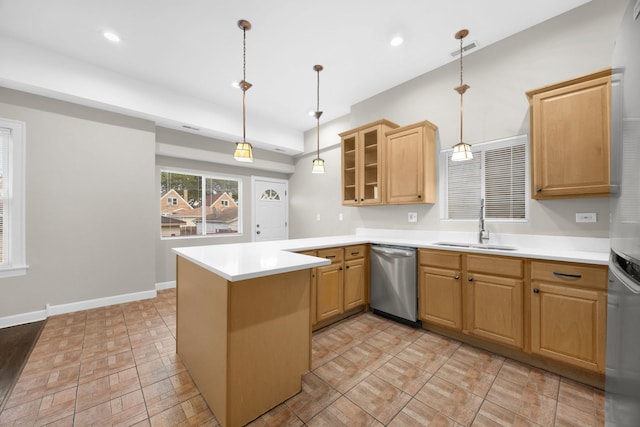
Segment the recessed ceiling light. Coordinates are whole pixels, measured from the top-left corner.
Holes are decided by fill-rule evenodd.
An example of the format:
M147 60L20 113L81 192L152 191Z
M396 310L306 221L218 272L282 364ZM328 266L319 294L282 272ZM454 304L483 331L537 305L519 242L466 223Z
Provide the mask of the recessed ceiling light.
M395 47L399 46L403 44L403 38L400 36L395 36L391 39L390 44L391 46Z
M104 37L108 40L115 43L119 43L121 40L119 36L113 32L105 31L103 34Z

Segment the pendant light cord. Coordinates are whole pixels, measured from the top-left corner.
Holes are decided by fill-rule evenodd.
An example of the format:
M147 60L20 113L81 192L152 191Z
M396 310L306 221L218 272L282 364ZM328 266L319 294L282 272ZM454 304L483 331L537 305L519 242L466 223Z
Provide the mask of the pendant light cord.
M462 89L460 92L460 142L463 143L463 95L464 91ZM460 87L463 87L463 39L461 36L460 41Z
M243 143L246 143L246 89L244 83L246 80L246 28L243 28L243 82L242 86L243 96Z

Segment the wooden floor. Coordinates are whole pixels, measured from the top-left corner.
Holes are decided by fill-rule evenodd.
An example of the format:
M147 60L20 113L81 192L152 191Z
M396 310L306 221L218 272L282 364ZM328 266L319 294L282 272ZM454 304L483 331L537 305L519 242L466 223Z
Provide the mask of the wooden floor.
M45 321L42 321L0 329L0 413L4 406L4 404L20 373L31 351L37 340Z

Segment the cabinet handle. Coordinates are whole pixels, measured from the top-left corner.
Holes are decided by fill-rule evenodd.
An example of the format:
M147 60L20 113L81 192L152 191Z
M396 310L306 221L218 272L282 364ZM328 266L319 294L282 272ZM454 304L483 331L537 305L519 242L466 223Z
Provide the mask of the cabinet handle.
M461 277L458 275L457 275L453 278L456 280L457 280Z
M351 255L354 256L359 254L359 252L351 252Z
M339 267L339 271L342 271L344 269L341 267Z
M542 188L540 187L536 187L535 191L536 193L540 193L542 190Z
M347 264L346 269L349 269L351 267L348 265Z
M360 201L364 201L364 198L361 198Z
M468 281L471 282L473 281L473 277L468 277Z
M358 201L356 197L354 200L354 202L357 202Z
M417 195L417 198L420 199L421 197L421 195Z
M576 279L580 279L582 276L583 275L576 274L572 274L557 272L553 272L553 275L556 276L564 278Z
M533 291L533 293L537 294L541 291L537 288L534 288Z
M333 255L329 255L325 256L327 259L335 258L337 256Z

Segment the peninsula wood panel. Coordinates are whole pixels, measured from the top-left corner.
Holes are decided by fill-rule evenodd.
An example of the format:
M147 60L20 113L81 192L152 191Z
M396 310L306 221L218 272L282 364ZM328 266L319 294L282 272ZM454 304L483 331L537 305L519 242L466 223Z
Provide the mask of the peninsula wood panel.
M235 282L229 282L213 273L178 256L177 273L177 351L202 394L223 427L244 425L300 391L302 374L310 368L311 340L310 311L310 269L302 270Z

